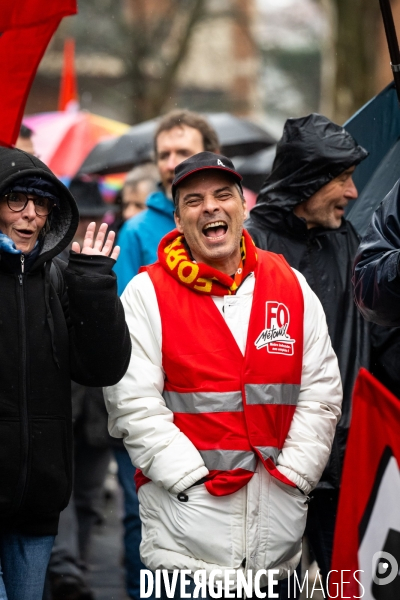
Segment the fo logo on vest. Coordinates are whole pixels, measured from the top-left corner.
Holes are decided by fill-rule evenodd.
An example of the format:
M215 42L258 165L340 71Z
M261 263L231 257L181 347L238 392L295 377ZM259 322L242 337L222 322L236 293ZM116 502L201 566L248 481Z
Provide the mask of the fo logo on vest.
M290 320L290 314L288 308L284 304L274 301L266 302L266 328L260 334L255 342L255 346L259 350L266 347L269 354L280 354L290 356L294 355L294 346L295 340L290 338L288 331Z

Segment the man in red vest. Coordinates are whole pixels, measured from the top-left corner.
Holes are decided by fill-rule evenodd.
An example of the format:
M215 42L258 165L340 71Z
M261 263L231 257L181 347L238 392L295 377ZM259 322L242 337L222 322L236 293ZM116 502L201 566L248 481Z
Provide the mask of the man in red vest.
M243 227L245 208L240 177L229 158L209 152L198 153L176 167L172 191L174 196L176 229L161 239L157 262L147 267L129 283L122 297L133 348L129 371L118 384L105 390L110 433L123 439L137 472L136 481L141 508L142 530L141 559L150 570L190 571L189 588L192 593L202 581L199 574L204 572L212 597L215 590L239 589L243 575L256 591L267 584L268 578L283 579L295 568L301 556L301 540L306 521L308 494L316 485L327 462L341 406L342 392L336 356L332 349L321 304L300 273L289 267L282 256L259 250ZM173 597L184 597L178 585ZM269 586L269 598L276 597Z

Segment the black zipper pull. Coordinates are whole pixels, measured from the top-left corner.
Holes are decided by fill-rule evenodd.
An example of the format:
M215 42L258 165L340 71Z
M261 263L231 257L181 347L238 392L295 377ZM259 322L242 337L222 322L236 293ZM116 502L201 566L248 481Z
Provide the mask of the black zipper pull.
M22 287L23 284L23 279L22 275L18 275L19 282Z
M23 275L24 271L24 264L25 258L24 254L21 254L21 259L20 257L21 263L21 272Z

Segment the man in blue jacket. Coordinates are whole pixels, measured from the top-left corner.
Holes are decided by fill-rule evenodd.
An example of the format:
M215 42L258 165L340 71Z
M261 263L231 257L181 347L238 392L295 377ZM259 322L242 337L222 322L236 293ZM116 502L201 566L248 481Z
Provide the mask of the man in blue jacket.
M133 217L125 223L120 232L118 241L121 251L115 270L118 280L118 291L121 295L129 281L138 273L140 267L155 262L157 258L157 249L160 239L175 227L173 215L174 211L171 190L175 167L185 159L202 151L219 152L219 144L217 134L207 121L198 114L185 110L176 110L169 113L162 118L155 134L155 150L156 162L160 176L159 190L149 196L146 203L147 210Z

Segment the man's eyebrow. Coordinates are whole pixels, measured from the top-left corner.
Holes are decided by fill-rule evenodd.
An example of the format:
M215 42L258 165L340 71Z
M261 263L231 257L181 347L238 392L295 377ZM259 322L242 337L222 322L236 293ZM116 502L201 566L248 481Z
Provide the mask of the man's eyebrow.
M191 198L203 197L203 195L199 192L189 192L183 196L183 199L184 201Z
M213 193L214 195L227 190L230 191L231 191L231 186L228 185L213 191Z
M199 192L189 192L183 196L183 201L193 198L201 198L203 197L203 193ZM231 191L231 186L227 185L227 186L213 190L212 194L215 195L225 191Z

